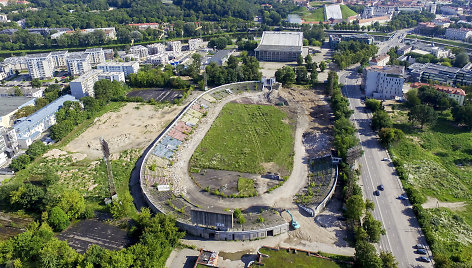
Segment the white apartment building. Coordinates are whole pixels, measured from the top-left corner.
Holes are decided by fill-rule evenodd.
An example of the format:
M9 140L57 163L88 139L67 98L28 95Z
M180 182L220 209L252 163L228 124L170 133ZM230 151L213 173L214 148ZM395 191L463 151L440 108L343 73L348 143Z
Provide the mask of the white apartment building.
M166 49L165 45L161 43L155 43L147 46L149 55L153 55L163 53Z
M108 62L100 64L96 68L105 72L123 72L125 76L125 77L132 73L137 73L139 69L139 63L135 61L131 61L133 62Z
M446 31L445 36L447 39L458 40L465 40L472 36L472 32L470 29L464 28L458 28L460 29L452 28L447 28Z
M145 47L141 45L137 45L130 48L130 53L134 55L135 55L136 58L140 60L144 60L147 58L148 54L148 48Z
M99 64L105 62L105 54L103 49L101 48L93 48L89 49L86 49L84 53L90 55L90 63L93 65Z
M195 39L190 39L188 42L190 52L191 51L197 50L201 48L203 44L203 40L199 38Z
M26 56L22 56L18 57L13 57L5 58L3 62L2 63L3 66L7 66L8 65L10 69L15 70L21 71L24 70L28 70L28 66L26 60Z
M390 59L390 56L387 54L382 54L384 55L380 55L372 59L369 63L371 65L382 66L386 66Z
M87 54L79 52L80 53L75 53L70 55L67 59L67 66L69 74L73 76L79 76L91 70L90 58L91 58L90 54Z
M451 15L463 15L464 12L462 7L456 7L445 5L444 5L440 7L440 11L444 14Z
M63 68L67 67L67 63L68 51L53 51L55 52L51 52L51 54L54 64L55 68Z
M85 96L95 97L94 90L94 86L97 81L104 79L112 81L125 82L125 76L123 72L104 72L101 70L91 70L70 82L71 93L75 98L79 99Z
M161 65L159 64L165 65L169 63L169 58L168 54L164 53L159 53L161 54L153 55L149 56L146 60L146 63L148 64L157 65Z
M403 97L403 93L404 73L404 66L370 66L365 68L363 81L363 85L365 89L366 96L384 100L387 99L392 99L396 97Z
M181 53L182 46L181 41L172 41L167 43L168 45L168 49L172 51L175 54L173 55L177 55Z
M113 50L114 49L105 49L103 50L104 54L105 60L112 60L114 58L114 54L115 54Z
M29 73L32 79L45 79L52 78L54 73L55 68L53 59L50 53L42 53L38 54L26 55L26 61Z

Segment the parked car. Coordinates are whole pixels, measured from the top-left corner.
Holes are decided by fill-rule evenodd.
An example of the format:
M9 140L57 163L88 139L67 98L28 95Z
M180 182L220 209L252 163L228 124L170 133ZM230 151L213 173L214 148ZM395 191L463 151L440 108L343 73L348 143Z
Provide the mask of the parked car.
M382 185L381 183L378 187L379 190L383 191L384 189L383 183Z
M390 159L386 157L382 159L382 161L386 161L389 162L390 160Z
M427 262L427 263L431 262L431 259L429 257L421 256L418 260L423 262Z
M416 247L414 248L419 249L425 249L425 246L422 244L418 244L414 246Z
M374 192L375 197L376 196L380 196L380 192L377 190L375 191Z
M426 255L427 253L425 249L417 249L416 252L418 254Z
M399 198L397 199L403 200L407 200L409 199L405 196L403 195L401 195L397 197Z

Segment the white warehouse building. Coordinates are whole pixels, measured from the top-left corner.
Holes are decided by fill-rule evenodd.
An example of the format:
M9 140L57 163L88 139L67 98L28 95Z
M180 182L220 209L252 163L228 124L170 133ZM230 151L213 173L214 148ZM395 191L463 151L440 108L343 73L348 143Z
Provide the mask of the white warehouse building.
M262 37L261 42L255 50L255 54L258 60L265 61L283 62L292 61L297 61L298 56L302 54L303 42L303 32L280 32L264 31Z

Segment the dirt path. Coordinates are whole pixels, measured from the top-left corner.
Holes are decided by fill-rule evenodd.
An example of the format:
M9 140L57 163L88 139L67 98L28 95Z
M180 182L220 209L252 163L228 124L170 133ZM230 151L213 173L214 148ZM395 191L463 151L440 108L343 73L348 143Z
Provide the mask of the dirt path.
M431 197L427 197L427 201L421 206L425 209L428 209L442 207L451 209L456 210L465 209L466 204L467 206L466 202L443 202L438 200L438 199Z
M298 112L297 127L295 135L295 147L294 166L291 175L284 185L269 193L256 197L240 199L236 202L232 199L227 199L203 194L199 188L194 183L188 173L188 166L191 157L225 104L234 100L246 97L253 97L257 96L262 97L265 92L258 93L247 93L235 96L229 97L215 106L201 122L190 140L182 146L175 158L179 160L175 163L171 172L176 178L180 178L180 188L184 190L191 201L202 206L207 204L207 208L217 208L221 209L238 207L244 209L253 206L271 206L281 208L292 208L296 207L293 203L293 196L305 185L307 178L307 173L305 149L302 140L302 135L308 126L308 121L302 107L298 107Z
M86 154L88 159L96 159L102 156L99 138L102 137L108 142L111 153L118 153L124 150L136 148L143 148L149 145L162 130L170 123L185 106L176 106L166 107L159 109L155 106L144 104L132 103L128 103L118 111L114 112L109 112L96 119L93 125L78 137L65 146L66 151Z

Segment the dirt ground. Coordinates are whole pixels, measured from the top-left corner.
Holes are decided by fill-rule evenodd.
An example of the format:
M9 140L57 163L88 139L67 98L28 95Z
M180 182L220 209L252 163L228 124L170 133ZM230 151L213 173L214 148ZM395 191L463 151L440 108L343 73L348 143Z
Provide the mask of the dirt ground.
M427 201L421 206L425 209L443 207L455 210L459 210L464 209L467 204L464 202L443 202L438 200L438 199L430 197L427 197Z
M124 150L136 148L143 148L150 144L156 137L177 115L184 107L183 105L160 108L151 105L134 103L128 103L117 112L109 112L96 119L94 124L78 137L72 141L64 148L66 151L86 154L88 159L96 159L102 156L99 138L102 137L108 142L111 154L118 153Z

